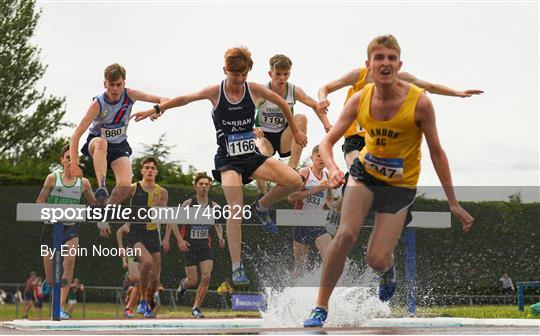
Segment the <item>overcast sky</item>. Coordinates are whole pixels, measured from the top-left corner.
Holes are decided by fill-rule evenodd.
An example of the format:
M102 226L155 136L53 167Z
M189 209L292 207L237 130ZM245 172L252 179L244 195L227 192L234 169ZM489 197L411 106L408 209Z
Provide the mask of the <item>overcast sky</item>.
M302 2L273 4L269 2L136 2L118 1L111 3L37 1L43 10L34 41L42 49L41 60L49 67L41 83L49 93L67 98L66 120L77 123L81 119L93 97L103 91L103 69L114 61L124 65L127 71L127 87L172 98L222 81L223 52L230 47L245 45L251 50L255 64L247 80L262 83L267 82L268 58L277 53L287 54L294 64L290 80L315 98L319 86L357 67L365 65L367 45L374 36L391 33L396 36L402 48L403 69L422 79L460 89L484 89L486 94L465 99L430 95L436 110L439 136L450 161L454 184L461 186L539 186L538 2L484 3L436 3ZM158 122L129 123L128 138L136 154L141 152L141 143L153 143L165 132L169 143L175 146L173 158L193 165L199 170L212 170L216 145L209 100L168 111ZM324 130L312 110L298 102L294 111L308 115L308 149L319 143L324 135ZM440 186L429 157L429 152L424 142L420 186ZM346 93L346 89L330 94L331 107L328 118L334 122L340 112ZM140 102L134 105L134 113L152 105ZM344 166L339 142L334 154ZM73 130L63 130L69 136Z

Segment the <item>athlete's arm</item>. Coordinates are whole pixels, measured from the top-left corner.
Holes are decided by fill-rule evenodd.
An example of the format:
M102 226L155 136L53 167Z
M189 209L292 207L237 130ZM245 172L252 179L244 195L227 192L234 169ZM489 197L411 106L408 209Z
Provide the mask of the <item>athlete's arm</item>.
M169 235L166 234L162 241L162 245L164 252L168 252L170 249L169 239L170 237L170 230L168 230L170 224L167 224L167 228L166 233L169 232ZM165 188L161 188L161 195L159 205L162 206L166 207L168 204L168 192Z
M289 106L284 99L279 96L279 95L260 84L250 82L248 84L250 89L253 94L256 101L260 100L262 98L270 101L277 105L280 109L285 117L291 129L294 139L299 146L305 147L307 143L307 139L306 135L301 132L296 125L295 120Z
M473 95L478 95L483 93L483 90L472 89L463 91L459 91L454 89L449 88L443 85L431 83L417 78L413 75L409 73L405 72L398 72L398 78L402 80L406 81L426 90L427 91L434 94L451 96L460 97L470 97Z
M327 188L329 184L325 183L327 184L322 184L305 191L299 191L295 192L288 196L287 200L291 203L293 204L302 199L310 195L316 194L317 193ZM304 179L306 181L309 175L309 171L308 168L304 167L299 170L299 172Z
M447 197L451 211L458 219L462 223L464 231L468 231L473 223L474 219L469 213L460 206L455 195L447 157L439 141L436 125L434 108L429 98L424 93L418 100L415 112L415 120L423 132L429 149L432 162Z
M336 123L325 136L319 146L320 155L323 160L325 167L327 167L329 172L329 181L332 188L335 188L344 183L344 174L337 165L334 160L332 149L334 145L344 134L354 120L356 119L358 106L360 102L360 98L363 91L361 90L353 95L346 103Z
M162 113L167 110L172 108L177 107L183 106L195 101L207 99L211 101L214 107L216 106L218 99L220 87L219 85L214 85L205 88L196 92L184 95L175 97L163 103L159 103L159 108ZM155 109L153 108L133 114L130 118L135 118L135 121L140 121L145 119L151 116L154 117L158 117L159 115Z
M126 256L122 253L124 249L123 236L127 234L129 231L129 224L126 223L123 225L117 230L116 235L117 244L120 252L119 255L121 256L122 260L123 268L127 268L127 261Z
M221 224L216 224L214 225L216 233L218 240L219 248L223 248L225 245L225 241L223 237L223 229ZM215 207L219 205L215 202L212 202L212 206Z
M327 206L329 209L333 209L334 205L334 202L332 190L333 189L329 188L326 191L325 198L325 202Z
M79 165L79 156L78 152L79 146L79 141L81 137L86 131L90 126L92 122L98 115L100 111L99 103L96 98L91 104L82 120L81 120L76 128L73 133L70 139L70 163L69 167L71 175L77 177L82 177L82 171Z
M299 87L295 85L295 90L294 94L297 100L301 102L307 106L311 107L323 125L327 133L332 126L329 121L326 114L326 110L320 108L318 103L313 98L308 95Z
M166 97L161 97L156 95L148 94L144 92L137 90L131 89L127 89L127 93L130 98L133 102L138 101L142 101L152 103L156 103L160 104L164 103L170 99Z
M94 193L92 189L91 184L87 178L83 178L83 195L87 201L89 205L100 205L100 204L96 199Z
M327 98L328 94L329 94L342 88L347 86L354 85L357 81L359 77L360 72L360 68L351 71L347 73L341 77L326 84L321 87L318 92L319 106L322 109L327 113L330 103Z
M49 174L46 178L44 182L44 184L36 201L36 203L46 203L47 199L49 196L54 186L54 184L55 178L53 174Z

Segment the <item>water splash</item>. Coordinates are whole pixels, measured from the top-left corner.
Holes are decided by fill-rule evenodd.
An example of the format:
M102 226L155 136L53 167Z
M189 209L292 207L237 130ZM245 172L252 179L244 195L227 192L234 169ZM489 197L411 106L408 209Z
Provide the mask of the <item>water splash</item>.
M330 299L330 310L329 317L325 325L334 327L349 326L358 326L375 317L387 316L390 312L388 304L379 301L376 292L375 273L369 269L360 269L357 264L348 260L343 273ZM318 290L318 285L322 268L319 266L308 272L298 279L289 279L289 286L278 288L274 286L265 288L265 293L267 304L266 311L261 312L265 327L299 327L308 316L314 305ZM266 278L265 283L272 283L272 279Z

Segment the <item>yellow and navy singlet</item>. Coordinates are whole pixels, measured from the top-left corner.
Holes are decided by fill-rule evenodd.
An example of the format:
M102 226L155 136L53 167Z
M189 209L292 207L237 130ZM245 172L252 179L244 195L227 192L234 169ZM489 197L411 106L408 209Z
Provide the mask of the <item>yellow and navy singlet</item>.
M420 174L420 168L422 132L415 122L415 109L419 98L424 90L414 85L411 85L405 100L397 113L388 121L374 120L370 114L371 100L374 89L374 84L366 84L363 90L358 109L356 122L364 126L366 144L359 155L359 159L364 165L367 172L378 179L393 186L415 188Z
M151 192L146 192L142 187L141 183L138 182L131 185L136 187L135 192L131 198L130 204L131 206L148 207L156 206L161 204L162 187L156 184ZM158 226L153 223L146 223L146 230L158 230ZM143 226L140 224L134 224L131 229Z
M363 89L366 84L366 79L368 72L367 68L360 68L359 75L357 82L349 88L345 102L346 103L350 98L354 94L359 91ZM349 127L344 134L344 137L347 138L351 136L358 135L364 137L364 131L361 126L355 121Z

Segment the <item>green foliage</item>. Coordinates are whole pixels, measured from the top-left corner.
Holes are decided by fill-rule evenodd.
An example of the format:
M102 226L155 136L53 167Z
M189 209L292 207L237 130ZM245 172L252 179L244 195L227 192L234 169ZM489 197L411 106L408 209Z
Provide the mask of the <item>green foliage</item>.
M40 49L30 43L41 13L34 11L35 2L31 0L6 0L0 2L0 73L0 90L2 97L0 104L0 154L2 173L13 171L16 175L20 176L27 172L42 172L46 163L36 161L46 159L57 146L64 141L55 136L60 127L69 125L61 121L65 113L63 107L64 99L45 94L45 89L36 88L37 83L44 75L46 68L39 60Z
M184 173L181 165L181 161L168 161L173 149L177 146L166 144L166 134L162 134L155 144L143 144L144 151L140 157L136 157L132 159L133 172L136 180L142 179L140 169L141 171L142 162L146 157L153 156L159 161L159 172L156 179L159 184L166 185L182 185L191 186L193 183L193 177L195 170L193 166L189 166L188 172Z

